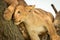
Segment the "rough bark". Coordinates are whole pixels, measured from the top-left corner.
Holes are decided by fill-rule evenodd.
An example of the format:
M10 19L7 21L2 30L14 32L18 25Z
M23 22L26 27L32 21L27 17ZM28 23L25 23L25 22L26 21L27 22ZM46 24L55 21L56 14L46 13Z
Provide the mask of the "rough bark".
M23 36L21 34L16 25L14 25L12 20L10 21L8 21L4 20L3 15L4 11L7 7L7 4L2 0L0 0L0 40L24 40Z

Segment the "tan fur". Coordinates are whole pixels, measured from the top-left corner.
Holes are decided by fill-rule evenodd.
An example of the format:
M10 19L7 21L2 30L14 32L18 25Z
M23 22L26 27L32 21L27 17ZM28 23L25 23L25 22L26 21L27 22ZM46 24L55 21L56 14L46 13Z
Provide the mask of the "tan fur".
M17 3L18 0L4 0L5 2L9 4L16 3Z
M11 20L12 16L12 15L14 12L15 7L18 5L18 1L16 0L3 0L5 1L9 4L8 8L4 11L4 15L3 16L5 20Z
M14 10L16 6L14 3L12 4L4 11L4 15L3 16L5 20L11 20L12 16L14 12Z
M16 0L3 0L10 5L8 7L4 12L4 16L3 14L4 19L9 21L10 19L11 21L11 18L14 12L15 8L18 4L21 5L26 6L27 5L25 1L23 0L18 0L20 1Z
M56 31L52 22L51 14L48 14L48 12L44 12L44 11L40 10L39 9L37 10L37 9L34 8L30 6L24 7L24 6L17 6L14 16L14 18L15 20L14 20L15 22L14 22L16 25L19 25L22 22L24 21L25 22L26 28L28 30L28 32L31 38L31 40L41 40L39 39L38 34L44 33L43 32L46 32L46 29L48 30L48 32L52 40L60 40L60 37L56 34ZM45 28L47 28L45 29ZM30 7L31 7L31 8ZM29 9L28 8L29 8ZM31 8L32 8L32 9ZM32 10L32 11L31 11ZM38 10L39 10L39 11Z

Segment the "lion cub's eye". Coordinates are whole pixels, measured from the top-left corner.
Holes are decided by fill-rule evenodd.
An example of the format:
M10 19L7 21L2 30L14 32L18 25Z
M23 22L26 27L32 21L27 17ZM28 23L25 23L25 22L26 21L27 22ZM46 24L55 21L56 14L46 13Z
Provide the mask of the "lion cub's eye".
M31 10L28 11L31 12Z
M31 12L32 8L31 10L28 11Z
M22 12L18 11L19 14Z

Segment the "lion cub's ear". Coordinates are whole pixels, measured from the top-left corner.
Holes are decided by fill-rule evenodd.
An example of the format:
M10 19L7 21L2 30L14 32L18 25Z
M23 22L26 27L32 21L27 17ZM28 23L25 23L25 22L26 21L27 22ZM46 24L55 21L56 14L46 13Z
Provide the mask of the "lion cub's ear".
M25 7L27 11L31 12L33 9L34 11L35 5L30 5Z

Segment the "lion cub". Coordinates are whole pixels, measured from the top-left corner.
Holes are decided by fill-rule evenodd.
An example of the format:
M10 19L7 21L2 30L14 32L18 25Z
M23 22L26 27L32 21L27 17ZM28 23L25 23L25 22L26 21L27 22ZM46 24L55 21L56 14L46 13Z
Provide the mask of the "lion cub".
M52 15L50 13L43 10L42 9L34 8L34 6L27 6L25 7L20 5L18 6L17 7L15 11L13 19L14 17L14 22L17 26L18 25L22 22L24 22L26 26L26 28L30 36L31 40L40 40L39 36L37 35L41 34L40 35L45 32L48 31L49 34L52 40L60 40L60 38L57 34L54 26L52 21L53 21Z

